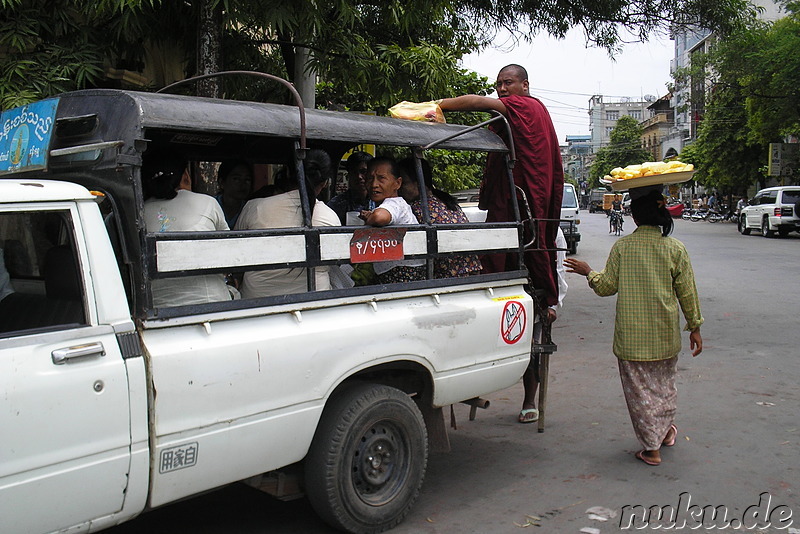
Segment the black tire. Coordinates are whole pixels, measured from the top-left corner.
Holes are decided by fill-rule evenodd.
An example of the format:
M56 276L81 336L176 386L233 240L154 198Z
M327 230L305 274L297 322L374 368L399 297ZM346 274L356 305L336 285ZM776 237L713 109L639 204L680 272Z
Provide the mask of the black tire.
M373 533L382 532L399 524L407 515L418 496L425 475L428 451L427 433L422 414L412 399L400 390L388 386L372 384L360 384L349 387L330 400L324 411L305 462L305 489L312 506L322 519L334 527L351 533Z
M762 232L762 236L767 238L771 238L774 236L775 232L774 230L770 230L769 228L769 224L768 217L764 217L762 220L761 230Z
M791 230L790 228L781 226L779 227L778 228L778 232L779 236L783 238L788 236Z
M748 235L751 233L751 229L746 227L746 216L741 214L738 220L738 229L741 235Z

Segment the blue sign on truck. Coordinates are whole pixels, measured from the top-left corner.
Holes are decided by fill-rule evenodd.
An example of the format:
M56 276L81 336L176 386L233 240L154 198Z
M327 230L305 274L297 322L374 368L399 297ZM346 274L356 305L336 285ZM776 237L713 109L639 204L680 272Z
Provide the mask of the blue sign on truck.
M0 118L0 174L11 173L22 170L41 169L46 169L48 150L58 104L58 99L49 99L7 110L3 112Z

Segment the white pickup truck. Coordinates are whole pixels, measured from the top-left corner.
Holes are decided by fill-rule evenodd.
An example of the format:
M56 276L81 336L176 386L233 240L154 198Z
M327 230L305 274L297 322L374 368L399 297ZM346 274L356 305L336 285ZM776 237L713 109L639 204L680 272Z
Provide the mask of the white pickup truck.
M152 148L179 153L192 162L215 162L238 156L259 165L294 165L301 174L305 148L325 149L336 162L350 148L367 144L464 150L506 151L502 141L490 131L306 109L302 122L297 107L112 90L78 91L3 113L0 139L0 371L0 533L92 532L124 522L147 510L236 481L259 485L273 471L292 466L302 472L301 486L319 514L334 527L353 532L378 532L398 524L411 509L424 477L429 446L447 447L441 408L514 385L528 366L535 309L524 270L463 278L433 279L432 260L452 254L519 251L520 223L408 226L402 244L403 255L427 260L427 281L317 291L310 275L306 293L163 308L153 306L152 281L206 273L235 273L255 269L341 265L357 262L354 234L368 240L370 228L305 226L281 229L219 232L148 233L144 225L141 168Z

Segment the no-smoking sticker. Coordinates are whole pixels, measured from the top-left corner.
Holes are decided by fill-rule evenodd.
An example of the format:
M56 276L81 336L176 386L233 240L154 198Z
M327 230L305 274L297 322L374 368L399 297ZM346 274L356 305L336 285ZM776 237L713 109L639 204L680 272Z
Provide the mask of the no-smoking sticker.
M500 325L502 339L507 344L516 344L524 335L527 323L526 310L522 303L515 301L508 301L505 305L502 314Z

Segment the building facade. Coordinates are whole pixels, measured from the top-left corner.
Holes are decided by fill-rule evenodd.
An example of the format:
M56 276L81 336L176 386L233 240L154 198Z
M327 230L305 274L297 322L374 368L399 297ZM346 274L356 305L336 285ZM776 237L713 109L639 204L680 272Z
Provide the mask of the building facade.
M660 161L670 157L677 156L678 152L673 150L666 152L663 149L662 140L668 136L673 127L675 120L675 113L671 103L672 94L670 93L658 99L648 107L649 118L640 123L643 129L642 136L642 146L652 154L652 161Z
M661 142L661 153L666 154L679 154L683 147L697 138L697 132L705 110L705 97L707 86L707 79L695 79L685 84L675 84L670 103L674 111L674 123ZM684 30L673 35L675 54L670 66L670 71L673 75L680 70L689 67L692 62L692 57L710 51L716 36L707 30ZM761 10L759 18L768 21L774 21L786 15L779 3L773 0L752 0Z
M638 122L648 119L650 115L648 107L656 101L656 97L647 94L642 100L636 100L632 98L609 98L602 95L593 95L589 101L589 113L590 119L589 124L592 152L596 152L609 144L611 132L621 116L630 116Z

